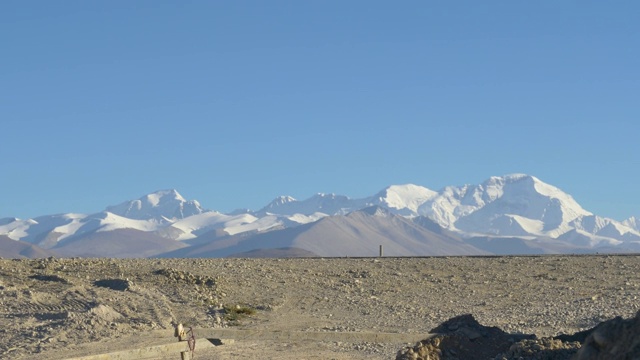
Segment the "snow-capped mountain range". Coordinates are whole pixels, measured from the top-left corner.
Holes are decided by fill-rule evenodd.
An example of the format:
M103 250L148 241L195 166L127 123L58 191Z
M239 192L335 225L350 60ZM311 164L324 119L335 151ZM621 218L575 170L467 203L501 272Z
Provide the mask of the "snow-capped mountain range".
M356 199L334 194L318 194L301 201L288 196L278 197L258 211L237 211L227 214L204 209L196 200L186 200L175 190L162 190L144 196L138 199L107 207L105 211L89 215L72 213L43 216L24 220L13 218L0 219L0 236L29 243L64 254L106 256L111 254L92 253L89 245L82 251L83 238L102 242L109 241L109 234L135 240L142 235L159 249L145 249L145 254L158 254L178 248L211 242L235 244L257 234L281 231L317 222L326 217L334 218L372 207L384 209L391 215L423 224L427 218L432 232L436 226L452 239L516 239L524 243L548 244L556 250L559 243L565 251L634 251L640 248L640 219L633 217L621 222L595 215L584 209L567 193L532 176L521 174L513 174L499 177L492 177L477 185L449 186L437 191L411 184L390 186L367 198ZM397 235L410 225L396 226L400 220L396 219L391 236L406 239L405 234ZM329 229L326 221L324 226L313 227L318 239L323 239L318 229ZM321 244L313 244L313 251L322 255ZM272 247L266 239L254 246ZM368 220L349 227L367 226ZM333 243L331 254L340 253ZM389 221L377 216L373 221ZM467 246L464 253L472 253ZM364 216L375 216L367 211ZM488 253L480 248L477 253Z

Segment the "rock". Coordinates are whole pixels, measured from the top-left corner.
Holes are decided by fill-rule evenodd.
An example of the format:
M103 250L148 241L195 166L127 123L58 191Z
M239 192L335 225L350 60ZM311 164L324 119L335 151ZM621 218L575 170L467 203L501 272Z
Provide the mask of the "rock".
M108 288L113 290L122 291L126 291L132 287L133 283L127 279L101 279L103 280L98 280L94 282L94 286Z
M472 329L467 328L463 328L459 330L462 333L470 340L474 340L481 337L482 336L479 332Z
M510 347L509 350L495 357L496 360L569 360L577 351L580 347L580 342L564 342L560 340L551 338L543 338L539 339L527 339L519 341Z
M509 334L496 327L487 327L479 324L471 314L466 314L449 319L429 332L438 335L420 342L407 351L398 353L396 360L405 360L410 358L406 354L418 354L417 359L491 359L508 350L513 343L514 339L536 338L532 335Z
M640 311L638 311L634 317L626 320L619 317L600 323L585 340L581 348L573 359L576 360L597 360L636 359L640 359Z

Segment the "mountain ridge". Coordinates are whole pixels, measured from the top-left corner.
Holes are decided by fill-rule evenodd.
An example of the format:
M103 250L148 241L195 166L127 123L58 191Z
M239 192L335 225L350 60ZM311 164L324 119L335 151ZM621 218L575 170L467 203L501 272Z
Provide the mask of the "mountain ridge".
M640 244L639 220L634 217L621 221L600 217L582 208L572 196L534 176L523 174L510 174L502 176L494 176L476 185L448 186L436 191L415 184L391 185L368 197L356 199L343 195L318 193L304 200L298 200L290 196L280 196L257 211L239 210L225 214L203 208L197 200L187 200L175 189L161 190L147 194L137 199L106 207L104 211L88 215L73 213L40 216L32 219L0 218L0 236L29 243L48 249L65 248L65 243L91 238L109 242L110 236L127 229L136 231L127 233L144 234L146 243L172 247L165 240L184 242L180 247L205 241L238 236L250 237L259 234L312 224L329 217L348 216L354 212L373 211L380 217L393 215L409 219L421 219L426 229L463 238L507 238L534 239L550 245L559 241L577 249L602 247L635 248ZM487 243L477 242L487 246L501 243L495 239ZM322 250L301 248L306 251L323 254ZM281 248L298 247L285 243ZM239 254L254 249L238 249ZM127 235L128 240L135 241L135 237ZM146 248L145 254L154 253Z
M180 219L201 213L205 211L196 200L186 200L174 189L160 190L143 196L135 200L126 201L117 205L107 207L105 211L131 219L142 220L171 221L169 219Z

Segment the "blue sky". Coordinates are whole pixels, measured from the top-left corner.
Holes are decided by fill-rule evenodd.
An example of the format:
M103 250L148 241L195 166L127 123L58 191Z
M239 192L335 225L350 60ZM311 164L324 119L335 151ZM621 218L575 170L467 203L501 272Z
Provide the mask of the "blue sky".
M213 210L258 209L280 194L304 199L320 191L364 198L391 184L415 183L437 190L444 186L480 182L492 175L528 173L569 193L587 210L620 220L640 213L640 121L640 27L638 2L564 1L271 1L61 1L4 1L0 3L0 115L1 133L0 216L30 217L63 212L90 213L159 189L173 188Z

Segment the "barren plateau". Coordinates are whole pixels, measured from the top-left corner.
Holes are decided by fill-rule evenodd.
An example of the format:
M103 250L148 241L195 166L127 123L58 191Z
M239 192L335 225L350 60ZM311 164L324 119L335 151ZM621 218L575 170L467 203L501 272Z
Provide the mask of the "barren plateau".
M573 333L591 328L600 322L619 316L633 317L640 307L640 256L630 255L621 256L595 255L586 256L375 258L222 259L72 259L0 260L0 358L23 359L64 359L173 341L174 326L180 322L203 333L214 331L236 338L236 342L194 352L199 359L393 359L399 351L450 318L470 313L483 325L494 326L513 334L535 334L539 337ZM252 336L237 337L239 330Z

